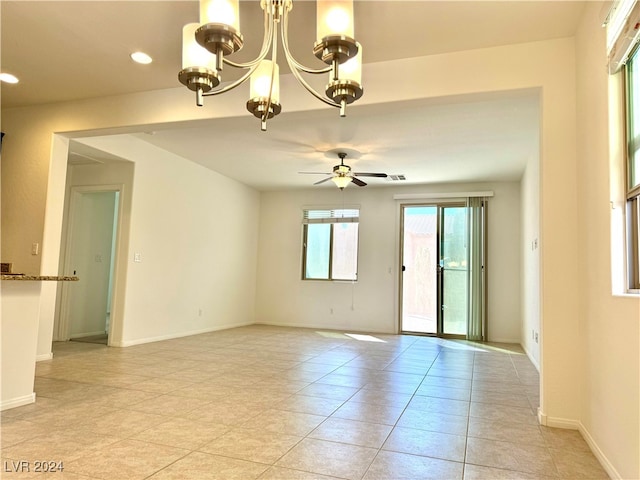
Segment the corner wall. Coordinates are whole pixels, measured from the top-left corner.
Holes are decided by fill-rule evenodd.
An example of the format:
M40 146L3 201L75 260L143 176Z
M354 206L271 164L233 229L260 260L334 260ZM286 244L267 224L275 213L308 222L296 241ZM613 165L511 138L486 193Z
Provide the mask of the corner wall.
M114 319L119 325L120 335L110 343L117 346L126 346L227 328L253 323L257 256L258 220L260 209L258 192L224 176L128 135L117 135L82 139L83 143L134 162L135 170L133 181L128 250L121 253L129 263L122 317ZM134 254L140 254L141 262L134 261Z
M640 479L640 298L636 296L613 295L611 249L624 249L621 237L612 245L610 233L613 213L610 201L614 199L609 183L610 176L620 169L622 158L610 158L615 167L610 170L608 158L610 150L609 127L609 79L606 66L605 31L601 26L601 3L594 3L587 6L577 37L577 145L579 162L576 172L578 183L579 254L581 261L578 275L581 293L579 329L576 333L576 341L581 344L581 398L579 427L612 478ZM613 151L625 151L614 146Z

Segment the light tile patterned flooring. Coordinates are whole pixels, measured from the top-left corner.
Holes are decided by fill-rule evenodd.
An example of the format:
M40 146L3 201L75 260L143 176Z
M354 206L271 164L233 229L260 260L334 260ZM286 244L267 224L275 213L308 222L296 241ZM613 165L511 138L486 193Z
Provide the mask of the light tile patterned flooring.
M64 343L54 345L55 359L37 364L37 403L2 412L2 478L91 479L262 479L466 479L604 479L608 478L578 432L539 427L533 411L538 402L538 374L518 346L484 345L414 336L356 335L302 329L252 326L126 348L109 348L96 344ZM64 472L43 474L12 472L21 460L33 470L36 461L63 461Z

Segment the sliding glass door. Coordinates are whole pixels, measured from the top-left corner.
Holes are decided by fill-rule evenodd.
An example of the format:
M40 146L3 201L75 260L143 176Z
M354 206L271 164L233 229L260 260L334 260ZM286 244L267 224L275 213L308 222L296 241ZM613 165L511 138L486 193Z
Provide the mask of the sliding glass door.
M438 206L404 206L403 210L402 251L401 325L401 331L429 334L438 334L439 301L438 294Z
M433 205L402 205L401 254L402 266L400 296L400 307L401 331L435 335L467 336L468 300L468 270L467 265L468 251L467 207L463 204L435 204Z
M441 300L440 309L440 328L439 333L450 335L466 335L467 331L468 293L467 245L467 223L465 206L444 206L440 209L440 256L438 269L439 275L439 287Z

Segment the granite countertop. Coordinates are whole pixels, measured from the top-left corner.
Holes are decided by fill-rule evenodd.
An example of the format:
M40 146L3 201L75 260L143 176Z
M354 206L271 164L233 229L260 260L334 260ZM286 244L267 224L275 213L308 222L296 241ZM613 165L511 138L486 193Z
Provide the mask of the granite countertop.
M45 276L35 275L13 274L0 274L0 280L27 281L77 281L80 279L76 276Z

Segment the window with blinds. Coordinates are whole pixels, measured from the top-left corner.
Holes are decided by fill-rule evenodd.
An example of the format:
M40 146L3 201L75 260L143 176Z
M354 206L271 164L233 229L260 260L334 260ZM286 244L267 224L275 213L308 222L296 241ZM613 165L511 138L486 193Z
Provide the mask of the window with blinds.
M340 280L353 281L357 280L358 237L359 231L359 208L344 208L342 209L303 209L303 244L302 275L303 280Z

